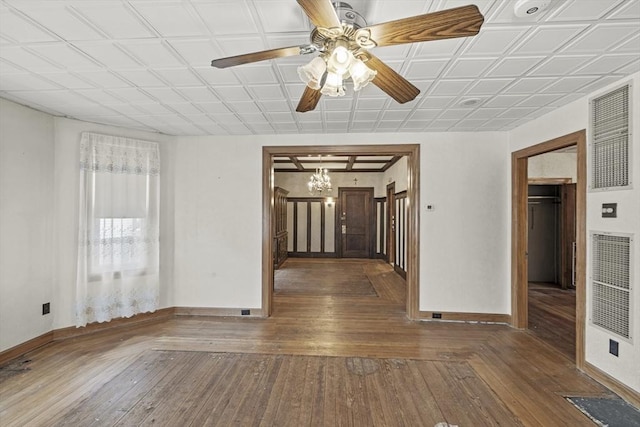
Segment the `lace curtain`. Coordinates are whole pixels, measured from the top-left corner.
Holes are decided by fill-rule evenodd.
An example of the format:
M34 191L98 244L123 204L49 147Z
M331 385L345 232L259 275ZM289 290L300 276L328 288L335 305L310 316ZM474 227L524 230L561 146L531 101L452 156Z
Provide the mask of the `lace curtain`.
M76 325L80 327L92 322L102 322L121 317L129 317L137 313L155 311L158 306L159 282L159 148L157 143L92 133L82 133L80 148L80 196L78 261L76 291Z

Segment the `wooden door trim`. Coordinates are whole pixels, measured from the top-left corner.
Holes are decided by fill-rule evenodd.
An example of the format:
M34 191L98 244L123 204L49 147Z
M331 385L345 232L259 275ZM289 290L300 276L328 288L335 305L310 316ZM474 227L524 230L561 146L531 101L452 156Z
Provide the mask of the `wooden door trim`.
M526 329L528 324L527 265L526 259L527 245L527 228L528 158L540 154L575 145L577 150L576 224L576 365L579 369L583 369L585 365L585 347L586 291L586 191L587 187L586 136L586 130L582 130L537 144L512 153L512 174L511 263L511 289L512 293L511 304L512 310L511 323L514 328Z
M392 230L392 212L395 218L395 181L386 186L387 211L386 214L387 215L385 229L386 248L387 262L390 263L395 263L395 230Z
M572 178L528 178L528 185L560 185L572 183Z
M408 319L419 319L419 236L420 232L419 215L420 148L419 144L390 144L386 145L354 145L290 146L264 146L262 160L262 308L263 316L271 316L273 307L273 294L272 235L271 223L273 215L273 157L289 155L378 155L407 156L407 190L409 202L407 212L407 272L406 283L407 287L406 304L406 311Z

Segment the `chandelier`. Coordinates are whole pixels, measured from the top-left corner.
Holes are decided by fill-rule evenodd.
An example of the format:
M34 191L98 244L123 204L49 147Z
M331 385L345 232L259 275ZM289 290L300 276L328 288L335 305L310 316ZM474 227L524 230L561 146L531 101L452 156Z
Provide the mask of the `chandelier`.
M313 194L320 195L331 192L332 188L330 178L328 174L328 170L317 167L315 173L311 176L309 181L307 185L310 193Z

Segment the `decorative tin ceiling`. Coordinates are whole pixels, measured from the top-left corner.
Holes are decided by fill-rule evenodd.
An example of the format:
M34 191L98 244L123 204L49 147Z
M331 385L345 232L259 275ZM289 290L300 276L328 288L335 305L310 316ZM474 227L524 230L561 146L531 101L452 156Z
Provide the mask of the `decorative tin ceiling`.
M476 3L486 19L478 37L428 42L373 49L373 53L422 90L415 101L399 105L373 85L341 98L323 97L315 111L296 114L295 109L304 87L297 75L297 67L311 60L309 56L283 58L221 70L209 66L213 58L306 43L311 26L295 0L235 0L231 1L181 0L66 0L3 0L0 4L0 96L58 116L176 135L218 135L509 130L640 69L640 0L557 0L539 17L515 18L512 0L350 0L350 4L371 24Z

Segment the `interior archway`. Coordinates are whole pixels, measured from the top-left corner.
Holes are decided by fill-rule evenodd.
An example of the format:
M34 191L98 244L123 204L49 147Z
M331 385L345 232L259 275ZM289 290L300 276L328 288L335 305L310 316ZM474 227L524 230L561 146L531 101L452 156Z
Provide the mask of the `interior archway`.
M406 284L407 288L406 303L407 318L417 319L419 310L419 160L419 144L404 144L402 145L368 145L346 146L269 146L263 147L262 227L263 234L262 245L262 314L266 317L271 315L273 308L273 283L274 271L272 259L273 247L273 236L272 221L274 213L274 188L273 157L288 155L364 155L368 154L402 156L407 156L407 271Z

